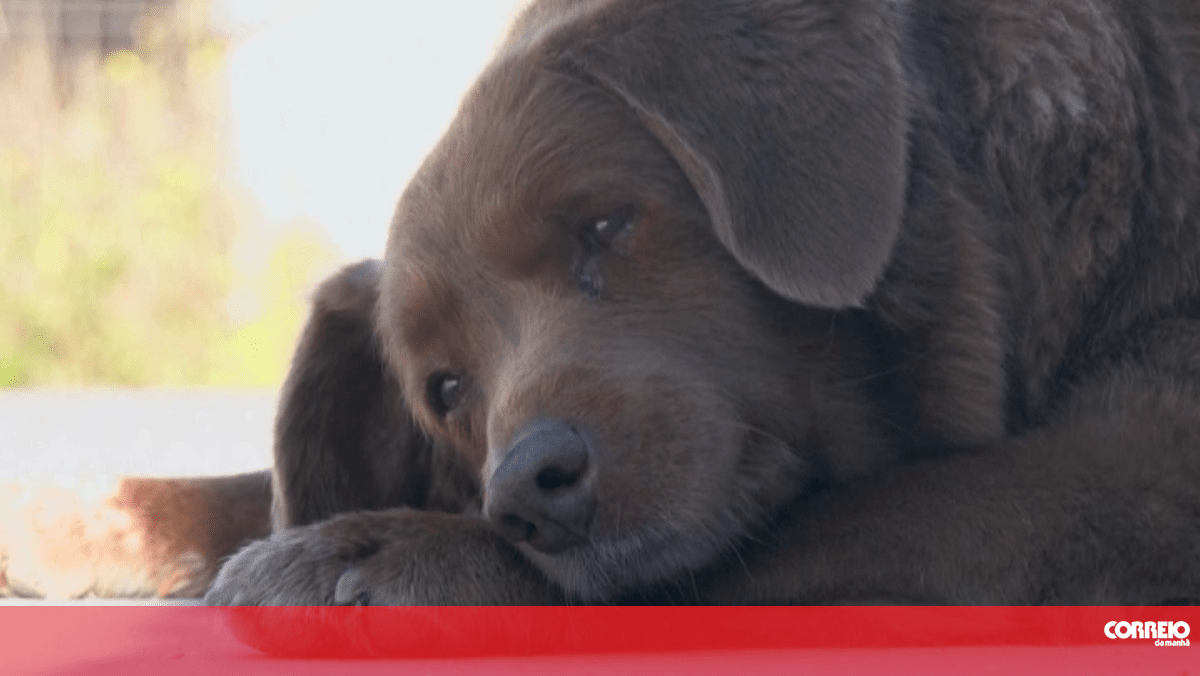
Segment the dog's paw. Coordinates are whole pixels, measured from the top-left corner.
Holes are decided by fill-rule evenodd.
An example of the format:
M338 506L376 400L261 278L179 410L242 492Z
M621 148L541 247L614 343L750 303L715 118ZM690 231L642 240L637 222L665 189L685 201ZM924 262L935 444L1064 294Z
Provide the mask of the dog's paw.
M340 515L321 523L286 530L247 546L225 564L204 599L211 605L445 605L542 604L558 602L558 594L516 550L479 519L406 509Z

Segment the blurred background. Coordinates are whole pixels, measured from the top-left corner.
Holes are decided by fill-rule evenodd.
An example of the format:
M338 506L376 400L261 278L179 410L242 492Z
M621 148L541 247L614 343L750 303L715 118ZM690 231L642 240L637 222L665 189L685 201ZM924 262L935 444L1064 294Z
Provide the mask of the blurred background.
M402 188L452 117L462 93L487 61L520 3L516 0L441 0L421 3L356 0L0 0L0 435L1 483L50 482L75 485L120 474L218 474L267 466L275 392L281 383L315 283L342 263L382 254L387 224Z

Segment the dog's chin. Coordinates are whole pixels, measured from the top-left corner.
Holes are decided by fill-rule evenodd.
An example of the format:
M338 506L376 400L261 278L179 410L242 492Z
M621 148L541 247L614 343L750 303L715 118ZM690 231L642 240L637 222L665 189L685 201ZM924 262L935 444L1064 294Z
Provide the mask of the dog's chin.
M782 442L760 438L743 446L743 459L753 454L760 463L741 462L733 473L733 482L722 502L699 500L666 512L633 528L607 533L592 533L586 542L553 554L540 551L526 543L517 545L525 557L564 592L570 600L582 603L605 602L678 585L690 586L692 572L705 568L736 547L758 527L771 519L778 509L802 492L809 472L808 464Z
M707 537L664 526L623 533L602 539L595 538L564 551L553 554L542 552L525 543L518 546L524 555L553 582L559 586L571 601L582 603L604 602L640 589L651 589L711 562L726 547L730 546L741 530L730 523L728 534L723 537L709 530Z

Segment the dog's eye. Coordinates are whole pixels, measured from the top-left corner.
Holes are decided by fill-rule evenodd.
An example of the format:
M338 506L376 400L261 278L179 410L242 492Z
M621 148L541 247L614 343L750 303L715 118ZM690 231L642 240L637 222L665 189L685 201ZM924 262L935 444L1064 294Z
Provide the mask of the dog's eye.
M629 225L629 216L624 213L617 213L590 221L584 233L585 243L593 250L606 249L611 245L615 237Z
M444 373L439 373L431 377L427 384L427 397L430 405L439 416L444 416L457 407L461 402L462 391L461 378L455 375Z
M580 244L571 267L579 288L592 298L599 300L603 290L603 280L598 260L600 254L610 249L616 237L629 227L630 219L626 212L619 212L586 222L580 234Z

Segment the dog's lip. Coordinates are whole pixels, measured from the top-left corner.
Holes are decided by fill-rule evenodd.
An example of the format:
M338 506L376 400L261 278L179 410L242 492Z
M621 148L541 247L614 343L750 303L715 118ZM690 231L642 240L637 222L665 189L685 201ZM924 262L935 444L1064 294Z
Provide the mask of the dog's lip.
M581 529L573 529L551 518L538 529L534 531L522 541L536 550L545 554L556 555L589 543L588 526L585 526ZM553 537L546 537L546 533L541 531L548 526L554 529Z
M557 553L542 552L525 541L516 545L519 551L537 568L579 602L601 602L642 586L674 579L682 573L713 559L720 548L720 543L697 541L692 532L651 526L616 532L593 533L587 541Z
M544 554L555 555L587 544L590 540L590 532L595 513L596 502L593 496L589 508L590 513L581 527L572 527L549 515L541 515L541 526L535 526L531 523L522 519L501 517L498 523L490 517L486 504L480 514L492 523L505 538L516 545L524 545ZM546 528L552 529L547 533Z

